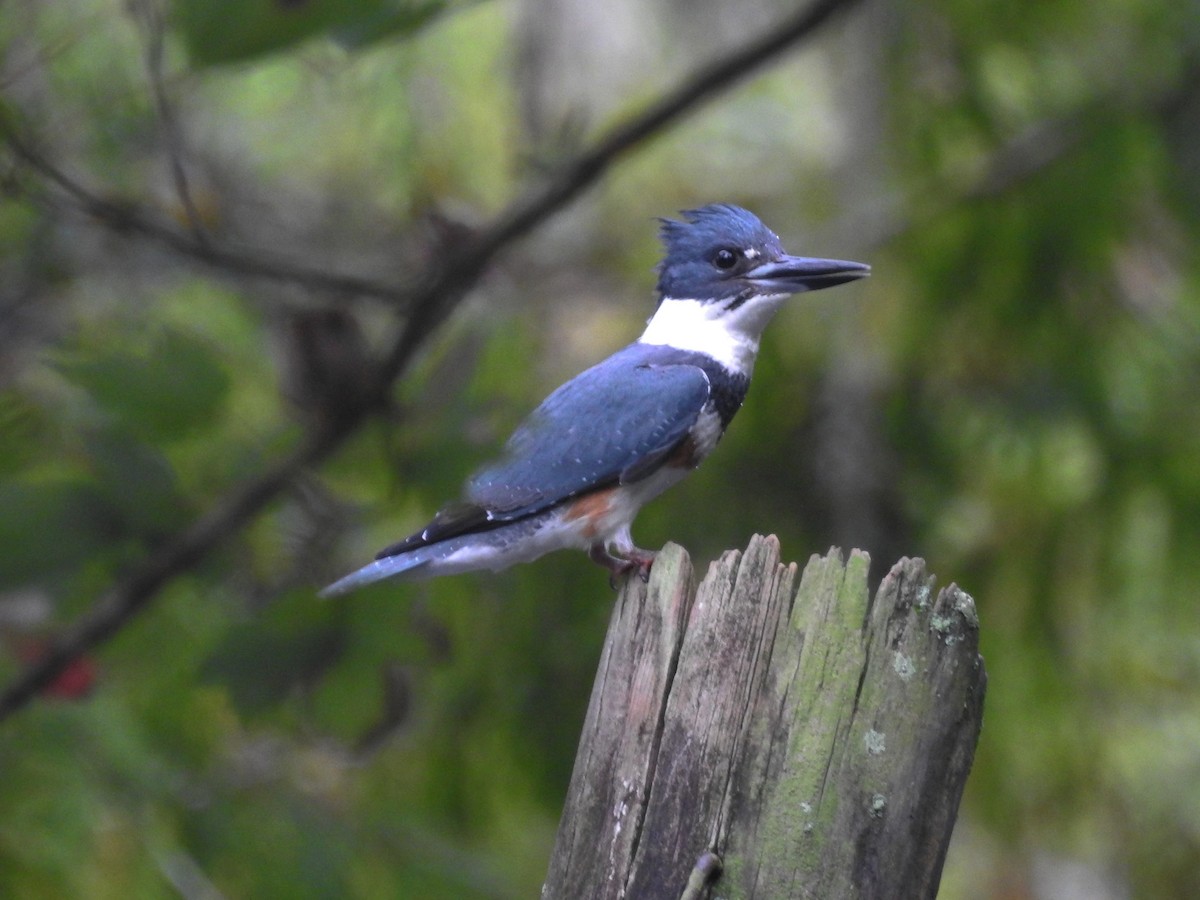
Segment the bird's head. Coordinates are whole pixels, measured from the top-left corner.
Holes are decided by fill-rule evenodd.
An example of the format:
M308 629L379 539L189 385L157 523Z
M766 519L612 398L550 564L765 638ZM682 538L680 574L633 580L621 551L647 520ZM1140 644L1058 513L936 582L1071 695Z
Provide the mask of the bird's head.
M661 299L689 299L736 308L757 296L784 296L838 285L868 275L871 267L857 262L791 256L786 253L778 237L751 212L733 205L714 204L682 212L683 220L662 219L661 235L666 251L659 268L658 290Z
M750 372L764 326L789 295L835 286L870 274L870 267L858 262L788 256L778 237L751 212L733 205L716 204L682 212L683 221L662 219L661 237L666 251L658 271L659 306L640 341L704 353L734 371Z

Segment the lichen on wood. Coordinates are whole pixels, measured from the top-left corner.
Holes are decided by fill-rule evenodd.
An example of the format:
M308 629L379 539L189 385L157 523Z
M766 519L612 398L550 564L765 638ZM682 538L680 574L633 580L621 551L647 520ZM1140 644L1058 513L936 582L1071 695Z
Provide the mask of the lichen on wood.
M811 558L797 586L797 566L781 564L777 539L754 537L744 553L729 551L713 564L697 588L686 552L669 544L657 560L648 586L632 578L619 595L599 668L543 898L661 898L715 890L696 881L697 862L709 854L722 863L715 891L722 898L934 896L955 815L979 733L986 676L978 652L978 623L971 598L952 585L935 596L922 560L901 560L886 576L873 599L868 592L869 558L859 551Z

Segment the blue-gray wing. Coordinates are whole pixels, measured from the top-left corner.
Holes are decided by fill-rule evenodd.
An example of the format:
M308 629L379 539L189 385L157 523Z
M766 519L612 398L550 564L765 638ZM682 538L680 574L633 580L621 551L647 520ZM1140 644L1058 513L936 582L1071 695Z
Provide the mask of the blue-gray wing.
M688 435L710 397L710 381L701 368L689 365L628 364L617 356L586 371L551 394L509 440L504 458L474 475L467 484L466 501L488 509L492 519L508 520L529 515L576 495L611 484L635 482L655 471Z
M683 363L656 364L633 355L635 345L587 370L552 393L517 430L507 444L504 456L468 479L464 500L444 507L423 530L380 552L380 559L470 531L484 529L538 513L579 494L615 484L636 482L657 470L684 441L710 398L711 382L700 367Z

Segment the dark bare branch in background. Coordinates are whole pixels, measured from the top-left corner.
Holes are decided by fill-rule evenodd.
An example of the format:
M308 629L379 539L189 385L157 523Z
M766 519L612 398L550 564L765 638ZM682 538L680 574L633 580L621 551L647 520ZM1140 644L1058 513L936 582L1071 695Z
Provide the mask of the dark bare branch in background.
M60 635L43 657L18 675L0 694L0 720L20 709L57 677L70 662L109 638L152 602L170 581L193 568L220 544L235 535L284 492L309 467L329 457L379 408L424 341L445 319L495 256L598 181L620 158L678 122L684 116L809 37L834 14L853 5L857 0L821 0L739 49L705 67L642 112L614 128L549 179L531 189L467 241L443 248L427 272L410 285L394 285L321 271L265 252L224 246L191 229L183 230L135 207L106 199L101 192L86 188L55 165L11 122L0 116L0 135L20 163L43 182L46 199L65 201L116 232L153 241L225 273L270 278L312 289L388 300L408 314L372 376L364 403L336 420L315 425L299 446L251 481L244 482L112 588Z
M39 179L39 184L23 187L36 200L51 206L67 206L85 215L120 236L148 240L183 256L208 265L224 275L257 277L295 285L316 292L366 297L395 303L405 295L404 287L352 275L333 273L289 259L270 250L220 244L213 240L201 240L189 231L182 230L165 218L124 200L111 198L88 186L49 159L33 138L24 132L0 109L0 139L5 143L19 165Z
M173 107L168 98L164 73L164 61L166 22L159 0L137 0L130 8L145 32L147 74L157 117L163 135L174 188L187 220L193 240L203 246L209 245L209 237L195 203L183 157L183 143L180 127Z

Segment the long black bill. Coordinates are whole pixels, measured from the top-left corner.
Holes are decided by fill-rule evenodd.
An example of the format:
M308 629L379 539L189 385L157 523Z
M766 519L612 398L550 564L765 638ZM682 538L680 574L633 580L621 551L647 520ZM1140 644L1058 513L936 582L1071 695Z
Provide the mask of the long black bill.
M785 256L759 265L747 272L744 277L764 293L796 293L823 289L868 276L871 270L869 265L851 261Z

